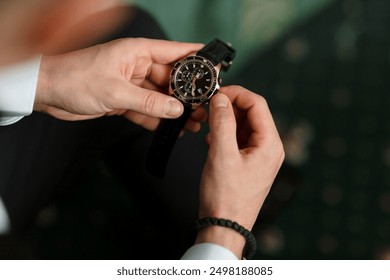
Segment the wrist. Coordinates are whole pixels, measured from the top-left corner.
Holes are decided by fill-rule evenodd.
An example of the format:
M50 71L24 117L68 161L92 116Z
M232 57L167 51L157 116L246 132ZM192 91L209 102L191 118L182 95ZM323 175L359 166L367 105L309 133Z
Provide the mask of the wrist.
M49 83L50 79L47 74L51 71L47 69L50 68L49 63L50 58L44 55L41 59L41 63L40 63L38 79L34 104L34 110L39 111L43 111L44 107L45 109L45 104L49 103L45 100L49 97L46 96L49 94Z

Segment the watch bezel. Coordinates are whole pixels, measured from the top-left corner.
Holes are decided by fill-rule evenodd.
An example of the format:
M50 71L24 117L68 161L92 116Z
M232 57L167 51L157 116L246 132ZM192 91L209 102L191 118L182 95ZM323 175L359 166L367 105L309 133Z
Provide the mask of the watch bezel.
M193 107L207 102L211 98L213 94L217 92L219 88L218 79L218 72L215 66L207 59L203 57L195 55L191 55L182 59L175 63L171 71L170 78L170 93L174 95L178 99L185 103L192 104ZM189 62L194 60L199 61L209 68L211 72L212 80L209 90L204 94L196 98L191 97L187 99L183 94L178 88L176 82L178 71L183 65Z

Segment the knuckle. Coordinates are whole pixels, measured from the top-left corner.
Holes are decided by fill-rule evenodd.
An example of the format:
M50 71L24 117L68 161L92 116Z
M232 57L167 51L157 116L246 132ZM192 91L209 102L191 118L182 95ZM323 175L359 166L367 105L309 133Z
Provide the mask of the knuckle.
M277 163L282 162L284 161L285 155L284 147L282 142L280 138L277 138L273 137L271 138L270 138L266 148L263 151L263 156L269 160L269 161Z
M284 147L282 142L280 140L279 150L280 158L282 162L284 161L285 157L285 152Z
M275 144L273 150L274 158L278 160L279 165L281 165L283 162L285 158L285 152L283 143L280 138L279 138L274 141Z
M155 110L157 106L155 105L158 103L157 100L157 96L151 92L146 95L144 103L144 112L148 115L153 115L156 113Z
M257 97L259 101L258 100L259 104L261 104L262 107L268 107L268 103L267 101L262 95L258 94Z

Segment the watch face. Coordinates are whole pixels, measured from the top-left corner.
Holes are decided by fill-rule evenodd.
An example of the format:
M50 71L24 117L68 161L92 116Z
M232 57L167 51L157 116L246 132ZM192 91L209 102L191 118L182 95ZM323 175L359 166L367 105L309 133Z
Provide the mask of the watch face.
M217 89L217 74L215 69L211 62L199 56L189 56L176 63L171 73L171 87L175 96L184 102L195 104L200 104L208 100Z

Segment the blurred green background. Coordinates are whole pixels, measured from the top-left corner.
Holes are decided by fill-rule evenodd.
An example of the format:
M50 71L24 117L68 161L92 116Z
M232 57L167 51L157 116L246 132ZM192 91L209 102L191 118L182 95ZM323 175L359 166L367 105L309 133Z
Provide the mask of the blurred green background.
M164 1L140 0L134 2L143 7L156 17L171 39L181 41L207 42L214 37L219 37L232 43L237 48L237 57L224 82L242 85L266 97L283 139L286 151L286 163L294 168L293 174L285 172L280 183L276 184L275 197L288 202L275 218L258 232L259 247L258 258L295 259L299 258L360 259L390 258L390 94L389 89L390 63L390 2L383 0L346 0L342 1L318 0L195 0L188 1L172 0Z
M267 99L285 146L286 156L285 164L260 215L254 231L258 241L257 259L390 259L390 105L389 83L390 69L390 0L346 0L340 1L320 0L137 0L131 2L143 8L156 18L171 40L206 43L215 37L231 42L237 50L237 57L231 70L224 75L224 84L239 84L262 95ZM124 248L137 248L136 241L126 239L127 227L114 233L104 229L115 220L137 219L137 202L128 195L102 164L98 163L79 183L85 185L75 196L58 202L43 210L37 219L30 242L39 258L95 258L112 259L130 258ZM150 232L151 238L158 233ZM141 226L148 228L147 222Z
M263 51L292 28L302 23L319 11L330 4L333 0L243 0L188 0L184 1L174 0L157 1L153 0L127 0L127 2L135 4L149 12L158 20L170 39L179 41L198 42L206 43L215 37L221 38L233 44L239 51L239 57L235 62L235 67L231 70L236 72L252 60L252 54L257 54Z

